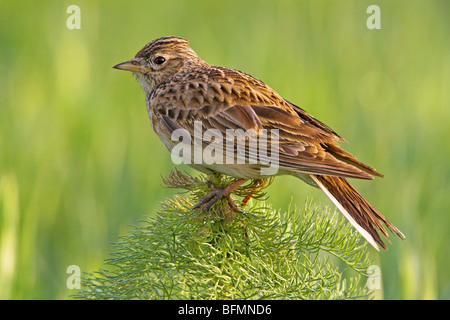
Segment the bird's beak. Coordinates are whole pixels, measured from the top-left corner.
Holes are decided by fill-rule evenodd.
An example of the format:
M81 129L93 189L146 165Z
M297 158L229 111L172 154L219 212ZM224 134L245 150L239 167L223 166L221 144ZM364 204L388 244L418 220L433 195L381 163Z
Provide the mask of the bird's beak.
M134 72L151 72L152 70L141 65L135 60L131 59L133 60L126 61L113 66L113 68L121 70L131 71Z

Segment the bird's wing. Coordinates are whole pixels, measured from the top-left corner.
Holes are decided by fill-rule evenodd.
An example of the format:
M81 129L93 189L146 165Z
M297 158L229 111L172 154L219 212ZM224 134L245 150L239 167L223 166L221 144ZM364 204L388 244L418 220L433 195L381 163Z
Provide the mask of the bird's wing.
M311 116L305 111L299 108L294 109L298 115L293 114L279 107L265 106L252 106L252 108L265 129L278 129L280 133L280 159L284 165L288 166L295 165L299 161L301 162L310 161L312 166L317 166L317 170L323 165L328 167L335 172L331 175L346 177L353 177L371 179L371 175L378 176L383 176L373 168L357 160L356 157L342 149L338 144L336 140L341 141L343 140L331 129Z
M199 112L191 117L181 117L180 113L174 112L160 113L161 121L171 135L178 129L186 130L195 142L195 136L200 136L203 147L215 144L215 148L222 148L225 154L230 151L234 154L227 155L236 161L236 150L244 150L243 158L248 160L252 159L266 164L273 161L275 155L272 150L278 149L277 162L279 168L288 171L313 174L372 179L370 175L364 169L341 160L329 152L326 143L314 138L315 131L294 117L288 115L276 108L257 106L242 106L237 105L224 108L221 112L210 114ZM260 153L262 145L267 147L267 153ZM228 149L227 141L234 144L233 149ZM211 137L220 135L223 139L217 140ZM236 132L243 134L243 139L239 139ZM257 147L252 149L252 142L257 142ZM276 129L278 143L273 135ZM342 150L332 143L333 149ZM261 129L266 129L263 135Z
M284 100L261 81L238 71L217 67L214 81L192 80L175 89L167 87L154 99L152 112L159 118L171 135L177 129L184 129L192 136L201 129L201 143L205 146L213 144L225 151L236 153L240 146L241 154L246 159L255 159L264 163L273 160L272 148L276 147L279 169L291 172L369 179L373 179L372 175L382 176L372 168L360 162L352 155L340 148L336 141L344 140L330 128L314 118L305 111ZM245 132L244 141L237 141L232 132ZM207 130L221 136L222 140L212 139L210 135L204 135ZM260 146L267 146L270 157L260 152ZM226 143L234 140L235 148L231 150L226 149ZM252 147L252 142L257 142L257 148ZM227 82L222 79L232 79ZM237 155L227 155L232 158Z

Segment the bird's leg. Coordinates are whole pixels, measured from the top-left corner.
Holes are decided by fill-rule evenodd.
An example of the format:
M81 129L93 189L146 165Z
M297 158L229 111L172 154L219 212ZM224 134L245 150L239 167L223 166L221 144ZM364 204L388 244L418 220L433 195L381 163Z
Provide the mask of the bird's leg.
M210 209L217 201L223 197L226 197L230 206L233 211L242 212L242 210L238 208L231 198L230 194L237 188L247 180L245 179L238 179L226 187L222 188L217 188L213 185L211 181L207 181L206 184L213 190L209 193L193 207L194 209L201 208L201 211L204 212Z

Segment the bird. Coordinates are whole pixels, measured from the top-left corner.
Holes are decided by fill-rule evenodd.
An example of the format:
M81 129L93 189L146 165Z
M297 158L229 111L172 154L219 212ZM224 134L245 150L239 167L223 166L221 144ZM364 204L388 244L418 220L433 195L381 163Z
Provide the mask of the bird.
M234 161L194 161L199 152L188 153L188 165L204 173L221 173L234 178L234 182L223 188L217 188L209 182L211 191L193 208L206 210L223 197L227 197L233 210L239 210L230 197L230 193L248 180L281 175L293 175L314 187L320 188L357 231L376 249L387 247L380 235L390 242L386 227L401 238L406 237L378 211L348 182L348 178L372 180L383 175L340 147L339 142L346 141L332 129L312 116L305 110L285 99L263 81L239 70L209 64L198 56L185 38L174 36L165 36L149 42L131 59L113 66L115 69L131 71L145 92L148 115L153 129L169 151L173 152L181 142L173 137L177 133L186 133L192 139L185 143L200 146L199 151L204 153L208 147L223 147L231 140L237 144L226 151L222 158L229 156ZM248 146L255 141L262 145L276 142L276 173L268 170L268 157L261 156ZM242 139L229 135L230 131L251 132ZM222 138L213 139L197 133L205 133L211 129L215 135L221 134ZM268 136L268 131L277 133ZM237 161L243 157L247 161Z

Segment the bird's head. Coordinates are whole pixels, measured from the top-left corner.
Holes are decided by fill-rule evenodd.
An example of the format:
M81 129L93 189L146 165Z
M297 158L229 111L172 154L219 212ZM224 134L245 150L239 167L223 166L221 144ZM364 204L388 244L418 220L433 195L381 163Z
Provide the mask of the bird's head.
M135 75L145 92L151 92L155 87L171 78L175 76L189 63L200 61L196 53L190 47L187 39L171 36L156 39L147 44L137 53L135 57L130 60L118 64L112 67L116 69L131 71Z

